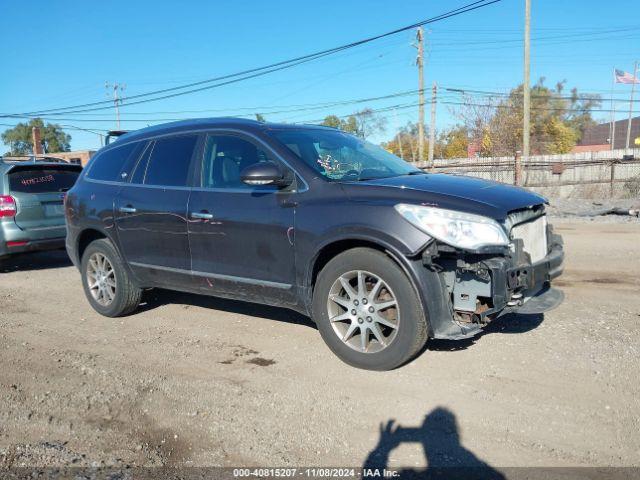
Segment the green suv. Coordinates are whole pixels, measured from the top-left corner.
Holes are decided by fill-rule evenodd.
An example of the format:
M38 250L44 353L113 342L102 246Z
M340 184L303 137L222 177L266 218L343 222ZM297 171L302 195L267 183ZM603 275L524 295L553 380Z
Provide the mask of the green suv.
M64 248L66 232L63 202L64 202L65 192L73 186L82 169L80 165L49 161L11 161L0 158L0 259L12 254L30 251Z

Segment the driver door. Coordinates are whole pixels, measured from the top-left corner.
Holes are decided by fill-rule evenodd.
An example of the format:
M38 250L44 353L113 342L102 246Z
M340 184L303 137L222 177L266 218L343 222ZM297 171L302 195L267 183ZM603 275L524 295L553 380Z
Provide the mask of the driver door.
M198 176L198 185L192 191L189 202L189 238L192 271L198 288L219 295L252 300L259 299L265 303L278 304L291 304L295 302L294 290L295 278L294 247L293 235L296 191L281 190L272 186L252 186L242 183L239 173L248 166L263 161L273 161L286 168L266 147L247 137L233 133L209 133L206 138L204 152Z

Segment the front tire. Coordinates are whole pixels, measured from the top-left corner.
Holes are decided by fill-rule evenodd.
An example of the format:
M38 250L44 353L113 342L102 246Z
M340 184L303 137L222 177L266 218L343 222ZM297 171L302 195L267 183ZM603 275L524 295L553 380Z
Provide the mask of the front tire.
M324 341L340 359L354 367L371 370L391 370L411 360L423 347L427 338L427 320L418 296L410 280L404 272L393 260L383 253L369 248L354 248L338 255L328 262L318 275L313 296L312 313Z
M92 242L83 253L81 264L81 271L84 290L87 298L94 310L107 317L117 317L126 315L132 312L140 305L142 290L133 284L121 258L111 242L106 239L100 239Z

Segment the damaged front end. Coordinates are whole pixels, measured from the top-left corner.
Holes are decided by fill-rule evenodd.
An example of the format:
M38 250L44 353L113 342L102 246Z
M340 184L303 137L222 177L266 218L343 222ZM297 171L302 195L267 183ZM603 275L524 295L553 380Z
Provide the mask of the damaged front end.
M422 267L429 273L421 276L431 289L440 289L443 301L434 307L434 302L427 300L432 338L451 339L469 338L479 333L481 328L497 317L513 312L532 314L542 313L559 305L563 298L561 291L551 288L550 282L562 273L564 256L562 237L554 233L552 226L548 224L543 205L511 212L502 224L509 237L510 245L486 248L481 251L472 251L456 248L434 239L421 254Z

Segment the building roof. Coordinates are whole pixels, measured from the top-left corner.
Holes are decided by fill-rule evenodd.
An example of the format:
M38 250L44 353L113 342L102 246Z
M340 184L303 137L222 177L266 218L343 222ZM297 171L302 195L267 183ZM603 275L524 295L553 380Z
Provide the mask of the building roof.
M596 144L594 145L577 145L572 148L571 153L595 152L603 151L607 151L611 150L610 144Z
M586 129L578 145L578 146L595 145L610 145L610 136L611 124L608 122L592 126ZM628 121L626 118L625 120L616 120L615 127L614 149L626 148L626 140ZM630 149L634 147L634 139L640 137L640 116L632 118L630 145Z

